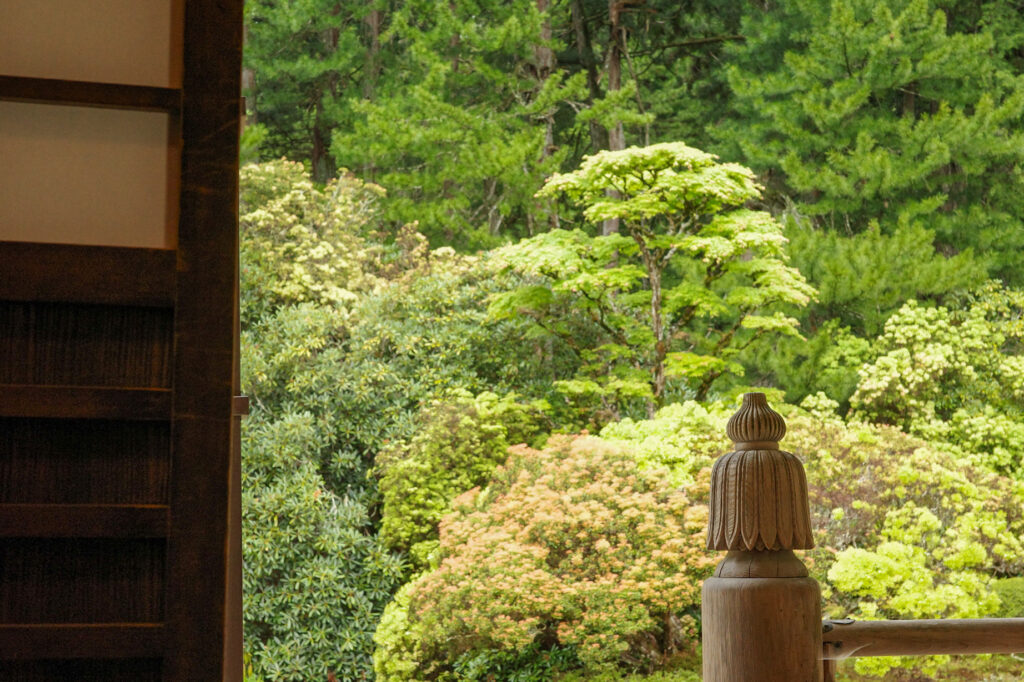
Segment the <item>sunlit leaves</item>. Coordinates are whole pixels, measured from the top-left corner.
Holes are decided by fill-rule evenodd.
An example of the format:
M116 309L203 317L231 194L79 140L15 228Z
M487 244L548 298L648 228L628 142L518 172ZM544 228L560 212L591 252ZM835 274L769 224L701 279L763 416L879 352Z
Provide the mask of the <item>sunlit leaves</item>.
M758 335L796 334L797 321L782 312L781 305L805 306L815 294L797 270L787 265L781 226L767 213L745 207L760 192L749 170L735 164L722 164L712 155L680 143L666 143L587 156L576 171L552 176L537 196L555 198L563 195L593 223L612 218L621 220L619 232L593 237L580 230L554 230L498 250L498 258L513 270L532 279L526 287L493 297L489 310L493 316L525 315L554 336L562 334L562 321L580 316L595 327L597 346L577 348L586 360L576 383L561 382L560 386L573 396L599 397L595 390L607 385L602 401L613 411L623 404L610 386L621 366L649 372L649 411L662 402L670 380L676 379L674 390L688 389L703 397L718 376L742 374L741 365L729 359Z

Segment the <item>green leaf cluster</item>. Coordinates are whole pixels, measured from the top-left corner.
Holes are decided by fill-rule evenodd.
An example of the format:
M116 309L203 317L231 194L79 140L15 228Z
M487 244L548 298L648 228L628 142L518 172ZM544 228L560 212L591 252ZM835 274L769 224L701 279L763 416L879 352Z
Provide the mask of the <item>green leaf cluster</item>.
M442 520L438 558L433 569L416 578L408 588L408 603L393 603L378 634L377 671L392 675L383 679L480 679L513 662L529 670L534 663L523 654L532 650L547 652L551 663L575 663L593 674L619 666L657 668L677 651L691 648L694 622L688 612L697 600L698 581L711 568L702 543L707 509L671 485L661 471L640 472L629 453L592 437L554 437L542 451L515 446L507 463L496 470L487 487L469 490L454 501L452 512Z
M573 383L562 385L570 393L599 395L608 407L628 396L646 398L649 415L664 402L670 379L702 399L719 376L743 373L734 358L741 349L761 336L796 335L797 321L784 313L783 306L805 306L815 292L787 261L781 226L767 213L744 207L760 193L751 172L742 166L718 163L714 156L677 142L587 156L577 171L550 177L539 197L566 196L592 222L619 220L621 232L591 236L581 230L553 230L498 250L498 256L514 271L533 280L526 286L493 298L489 310L498 319L519 315L531 319L546 332L564 340L583 360L583 370ZM582 323L566 320L581 319L597 336L582 339L575 331Z
M752 12L744 16L745 45L734 50L728 78L735 95L734 124L721 127L719 137L757 170L771 172L773 190L796 198L803 213L817 217L816 223L841 232L861 232L876 223L885 235L917 221L933 232L942 252L972 250L987 263L990 273L1018 283L1024 234L1019 198L1024 181L1020 168L1024 149L1024 92L1020 72L1011 59L1024 38L1011 32L1019 20L1004 26L982 20L969 26L949 25L963 8L950 6L948 14L931 0L832 0L829 4L808 0L787 3L774 12Z
M1019 477L1024 473L1024 371L1024 336L1020 320L1024 309L1024 295L1018 290L1005 290L993 283L957 309L922 306L912 299L887 321L884 332L875 342L871 360L859 368L860 382L850 401L855 413L876 422L896 424L913 433L954 444L968 455L994 471Z
M285 305L306 302L335 307L346 307L356 299L356 292L373 287L375 280L369 269L372 250L363 237L375 217L376 203L384 193L381 188L347 176L330 182L325 186L315 186L301 163L281 160L243 166L240 173L240 295L244 326L256 322L257 318Z
M535 408L515 402L513 395L500 398L491 392L474 396L463 392L432 403L417 415L415 432L409 439L390 444L380 451L375 460L383 506L380 524L380 540L390 549L410 554L413 570L427 569L429 556L438 548L437 525L449 510L451 501L466 490L486 484L497 467L505 462L509 445L535 442L546 427L544 416Z
M444 4L412 0L394 6L382 40L395 61L394 68L383 73L373 98L353 97L348 104L354 113L353 124L334 133L333 156L388 188L389 196L383 205L385 218L394 226L414 221L434 245L455 244L465 249L493 246L509 234L526 234L544 221L533 193L544 177L557 169L565 153L555 151L542 122L562 111L571 111L566 101L583 99L582 80L568 77L564 71L541 76L535 62L535 49L550 49L551 38L542 38L545 15L534 0L494 3L466 0Z
M317 187L296 163L276 162L246 169L242 191L244 215L241 250L246 280L242 293L242 387L254 404L243 430L245 609L246 649L254 677L299 681L332 673L341 681L371 676L372 635L383 610L408 571L407 559L384 545L378 537L380 501L375 478L367 476L378 450L414 435L419 407L452 390L520 386L541 391L561 362L558 349L523 346L517 322L487 322L483 300L503 282L481 261L456 256L450 249L430 251L411 233L392 245L371 245L366 236L373 219L372 202L361 203L363 185L353 182Z

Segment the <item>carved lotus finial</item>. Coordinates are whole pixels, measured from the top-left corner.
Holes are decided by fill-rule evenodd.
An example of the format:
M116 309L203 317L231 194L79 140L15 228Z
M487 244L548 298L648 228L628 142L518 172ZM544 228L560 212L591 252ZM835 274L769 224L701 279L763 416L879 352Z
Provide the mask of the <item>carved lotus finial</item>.
M728 422L727 433L736 444L735 450L720 457L713 466L709 508L708 549L756 551L804 549L813 547L806 478L801 461L793 455L778 449L778 441L785 435L786 428L783 418L768 406L764 393L749 393L744 395L742 406Z
M782 417L768 406L766 396L762 393L747 393L743 396L741 408L729 419L727 426L727 434L738 446L745 443L774 443L776 448L786 432L786 426Z

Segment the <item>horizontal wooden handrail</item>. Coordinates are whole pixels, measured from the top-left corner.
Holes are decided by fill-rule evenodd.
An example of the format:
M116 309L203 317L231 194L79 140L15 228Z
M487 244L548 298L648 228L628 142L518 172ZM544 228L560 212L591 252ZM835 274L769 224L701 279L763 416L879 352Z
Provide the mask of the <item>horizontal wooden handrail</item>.
M164 505L112 504L6 504L0 504L0 537L67 538L153 538L166 537L169 526L169 507Z
M176 251L168 249L160 249L0 241L0 299L14 301L93 303L109 305L173 307L176 295Z
M884 656L920 656L942 654L997 654L1024 653L1024 618L983 618L979 619L962 619L855 621L825 621L825 631L823 635L823 660L840 660L851 657Z
M168 420L171 415L172 391L168 389L107 387L60 385L0 384L0 417L84 419Z

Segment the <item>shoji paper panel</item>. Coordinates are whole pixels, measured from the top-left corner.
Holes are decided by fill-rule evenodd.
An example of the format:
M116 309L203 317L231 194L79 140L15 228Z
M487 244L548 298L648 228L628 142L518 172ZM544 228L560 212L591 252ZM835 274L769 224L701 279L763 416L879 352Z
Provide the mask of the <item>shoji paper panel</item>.
M0 5L0 73L17 76L107 82L180 88L182 69L181 45L183 0L1 0Z
M178 149L171 139L170 118L167 114L9 102L0 103L0 240L169 248L176 246ZM144 4L149 0L132 0Z

